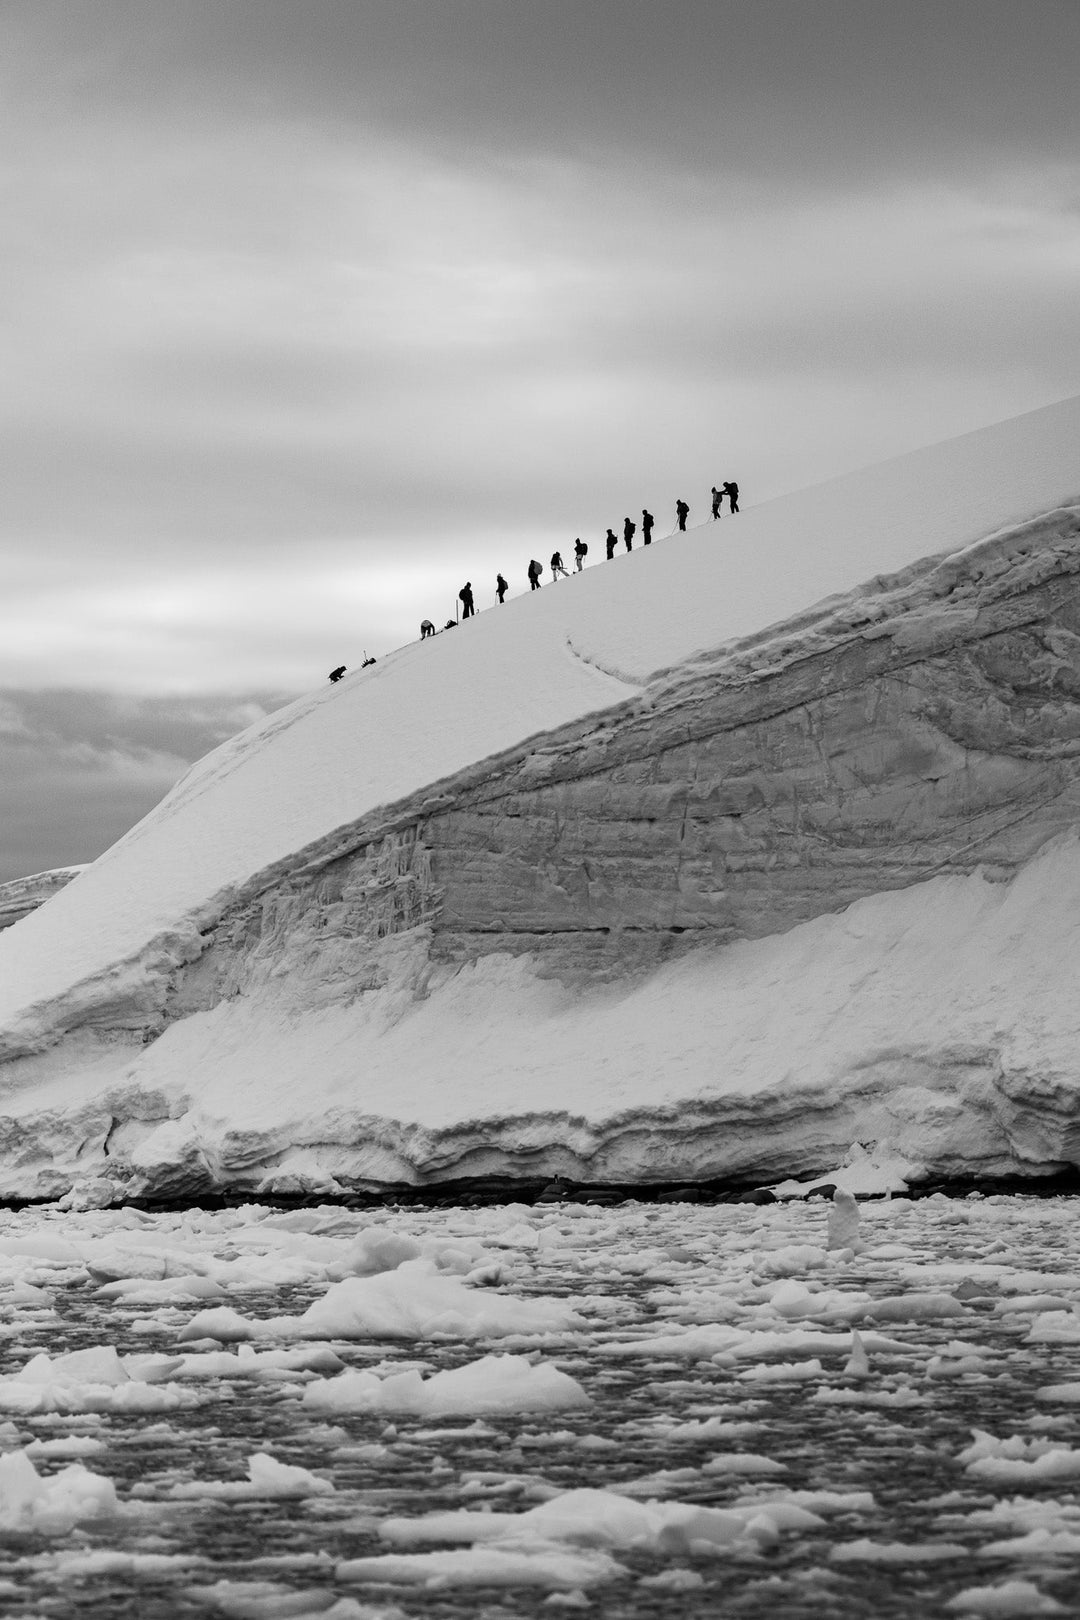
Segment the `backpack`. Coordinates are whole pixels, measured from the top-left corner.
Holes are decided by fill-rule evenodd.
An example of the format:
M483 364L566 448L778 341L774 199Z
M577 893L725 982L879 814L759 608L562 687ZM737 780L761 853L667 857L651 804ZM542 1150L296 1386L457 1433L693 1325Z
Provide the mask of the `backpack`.
M588 552L588 544L583 542L580 545L580 551L582 555L586 555Z

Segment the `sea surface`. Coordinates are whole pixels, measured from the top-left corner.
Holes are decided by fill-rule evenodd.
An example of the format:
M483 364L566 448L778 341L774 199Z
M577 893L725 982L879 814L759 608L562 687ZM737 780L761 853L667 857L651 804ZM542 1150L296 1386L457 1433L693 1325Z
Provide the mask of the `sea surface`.
M822 1617L1080 1614L1080 1202L1066 1198L936 1198L863 1203L854 1240L829 1250L827 1204L562 1206L351 1211L327 1206L286 1213L256 1206L214 1213L66 1212L50 1207L0 1214L0 1613L13 1617L331 1616L333 1620L402 1616L520 1615ZM433 1374L505 1355L569 1374L589 1401L561 1409L486 1411L483 1391L460 1413L312 1408L307 1390L350 1369ZM382 1526L439 1512L521 1514L577 1490L570 1529L553 1538L527 1529L495 1544L526 1553L526 1574L495 1585L467 1536L387 1542ZM428 1274L485 1296L561 1302L576 1314L571 1327L474 1337L467 1324L424 1312ZM381 1237L402 1239L410 1268L397 1277L400 1318L353 1316L311 1338L296 1322L346 1278L377 1265ZM672 1504L734 1509L742 1516L725 1544L673 1530ZM258 1495L248 1459L263 1454L314 1477L320 1494ZM71 1371L71 1352L113 1349L126 1361L110 1385ZM324 1368L275 1365L270 1351L330 1350ZM652 1528L619 1524L618 1501L655 1505ZM394 1551L429 1559L387 1574L362 1562ZM90 1510L72 1520L54 1482L72 1467L69 1483ZM790 1526L746 1511L779 1503L814 1521ZM201 1312L226 1309L218 1334L190 1331ZM237 1360L218 1376L204 1360L223 1351ZM27 1497L27 1460L42 1483L36 1505ZM457 1547L453 1574L432 1555Z

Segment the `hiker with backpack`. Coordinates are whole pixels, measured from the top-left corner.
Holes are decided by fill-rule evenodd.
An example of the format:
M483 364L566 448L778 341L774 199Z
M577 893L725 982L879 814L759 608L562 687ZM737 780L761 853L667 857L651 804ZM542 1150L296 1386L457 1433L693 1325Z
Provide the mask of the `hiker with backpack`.
M636 525L628 516L624 521L623 537L626 551L629 553L632 549L632 545L633 537L636 531Z
M588 551L588 545L579 538L576 538L574 552L575 556L576 572L582 571L585 557Z
M735 514L739 512L739 487L735 481L727 482L722 486L723 492L728 494L731 514Z
M643 545L648 546L651 544L653 526L655 521L653 515L646 509L642 509L642 523Z
M606 533L606 554L607 560L612 560L617 543L617 539L612 529L609 527Z
M534 559L529 562L528 575L531 590L535 591L541 588L542 565Z
M686 526L686 520L689 513L689 505L682 499L676 501L676 508L677 524L679 531L685 532Z
M436 632L434 624L430 619L425 618L421 623L420 629L421 633L421 640L434 636Z
M560 551L556 550L552 555L550 561L550 566L554 582L560 574L564 577L569 577L568 572L563 563Z
M496 578L496 594L499 605L503 605L506 592L509 584L499 572Z
M470 581L466 583L458 593L459 599L462 604L462 620L474 615L475 611L473 595Z
M711 489L711 516L713 520L719 520L721 513L721 504L723 497L723 492L714 486ZM725 492L729 486L724 484L723 488Z

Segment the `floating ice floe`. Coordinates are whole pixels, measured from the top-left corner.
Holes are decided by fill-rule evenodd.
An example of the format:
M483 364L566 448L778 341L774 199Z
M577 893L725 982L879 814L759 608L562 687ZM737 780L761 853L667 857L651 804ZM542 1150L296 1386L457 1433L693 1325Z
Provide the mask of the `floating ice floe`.
M555 1298L524 1298L469 1286L458 1278L440 1273L431 1259L408 1260L394 1270L363 1277L352 1275L333 1285L299 1317L276 1317L264 1322L249 1320L225 1307L197 1314L179 1335L181 1341L210 1337L221 1339L253 1339L257 1337L427 1339L448 1337L466 1339L563 1332L584 1327L584 1320L566 1301Z
M415 1554L383 1554L339 1562L335 1572L337 1581L363 1583L392 1583L410 1585L509 1587L537 1587L551 1591L577 1592L628 1574L626 1568L604 1552L575 1551L556 1545L538 1545L533 1548L472 1547Z
M82 1521L118 1513L119 1507L113 1482L75 1463L51 1476L41 1477L24 1449L0 1455L0 1529L54 1535L65 1534Z
M1035 1584L1027 1580L1017 1579L993 1586L967 1587L947 1601L944 1606L949 1612L1001 1617L1016 1617L1021 1620L1036 1616L1066 1614L1072 1611L1039 1589Z
M320 1380L306 1388L301 1402L305 1407L322 1412L379 1411L431 1416L467 1415L585 1408L591 1403L583 1387L573 1378L549 1364L532 1365L524 1356L493 1354L459 1368L438 1372L425 1380L416 1369L383 1377L367 1371L346 1371L336 1378Z
M1051 1440L1038 1438L1028 1440L1018 1435L1000 1439L985 1431L974 1429L974 1442L958 1454L958 1459L969 1475L982 1480L1025 1483L1080 1475L1080 1450L1062 1446Z
M226 1501L265 1499L292 1499L335 1494L334 1484L302 1467L284 1464L267 1453L255 1453L248 1458L248 1479L244 1481L195 1481L176 1484L170 1488L168 1494L171 1499L213 1498Z
M0 1410L27 1416L52 1413L67 1414L86 1412L156 1412L197 1404L202 1396L171 1383L156 1383L133 1378L113 1346L93 1346L52 1358L43 1352L35 1356L17 1373L0 1378Z
M617 1492L584 1488L565 1492L520 1514L465 1511L435 1513L419 1519L389 1518L380 1525L380 1536L400 1547L429 1543L506 1544L521 1547L537 1542L626 1551L633 1550L674 1555L712 1555L738 1550L747 1551L776 1541L785 1530L823 1529L825 1522L819 1515L785 1500L734 1508L718 1508L654 1500L638 1501Z

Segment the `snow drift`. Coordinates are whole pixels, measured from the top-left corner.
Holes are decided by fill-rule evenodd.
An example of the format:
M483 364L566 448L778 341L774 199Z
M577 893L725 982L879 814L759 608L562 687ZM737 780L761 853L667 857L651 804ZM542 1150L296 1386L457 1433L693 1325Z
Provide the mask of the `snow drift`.
M0 936L1 1195L56 1195L89 1175L117 1188L188 1195L211 1186L324 1189L467 1174L542 1172L606 1179L799 1174L827 1166L857 1140L935 1170L1049 1170L1075 1161L1080 1077L1074 1008L1080 850L1075 840L1080 689L1080 398L671 538L518 600L293 704L206 756L142 823L52 899Z

